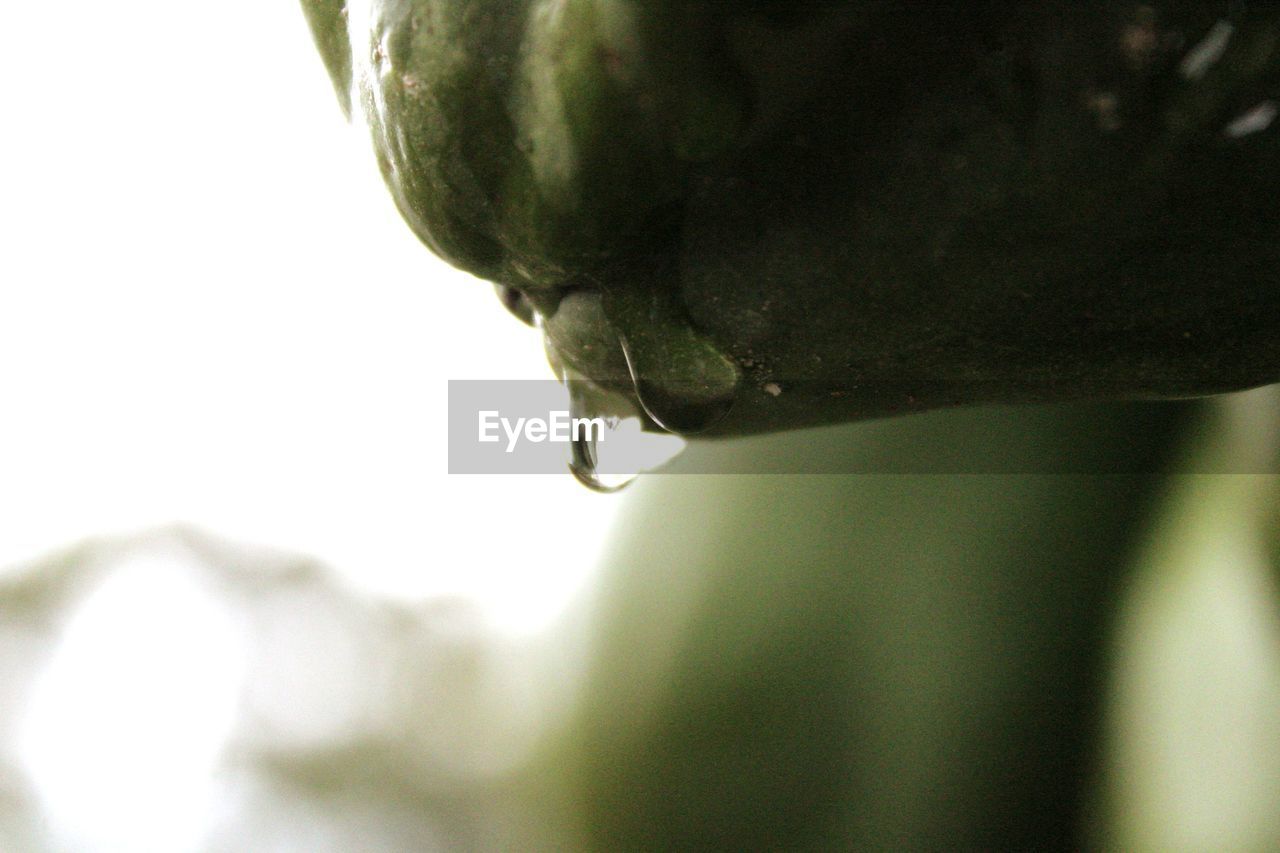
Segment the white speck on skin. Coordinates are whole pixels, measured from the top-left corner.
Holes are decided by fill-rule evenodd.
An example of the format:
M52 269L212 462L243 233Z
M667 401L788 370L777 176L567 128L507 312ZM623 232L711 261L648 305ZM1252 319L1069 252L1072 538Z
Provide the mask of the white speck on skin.
M1225 52L1235 28L1229 21L1220 20L1215 23L1206 36L1185 55L1179 65L1179 73L1188 80L1199 80L1220 59Z
M1237 139L1252 134L1264 131L1271 126L1277 116L1278 109L1276 102L1268 100L1257 105L1228 124L1224 130L1225 134L1230 138Z

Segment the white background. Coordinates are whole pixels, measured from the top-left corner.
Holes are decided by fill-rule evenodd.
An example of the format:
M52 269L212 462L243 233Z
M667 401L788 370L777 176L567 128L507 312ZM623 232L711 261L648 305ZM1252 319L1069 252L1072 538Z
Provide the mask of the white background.
M181 520L239 540L310 552L373 590L406 597L459 593L479 599L494 618L514 630L534 629L550 620L589 573L619 499L593 495L564 477L460 478L446 475L444 410L448 378L549 378L538 335L506 315L486 285L438 262L404 227L378 177L363 133L345 124L296 2L177 3L148 0L120 3L83 2L7 5L0 34L6 112L0 192L0 566L31 558L87 535L123 532Z

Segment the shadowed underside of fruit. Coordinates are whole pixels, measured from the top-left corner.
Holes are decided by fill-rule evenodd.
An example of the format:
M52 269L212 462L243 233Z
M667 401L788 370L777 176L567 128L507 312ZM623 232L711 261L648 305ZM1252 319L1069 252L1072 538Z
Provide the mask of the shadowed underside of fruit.
M411 228L444 260L505 287L508 305L543 316L552 360L605 387L637 395L656 425L711 435L775 430L970 403L1199 396L1280 381L1280 129L1270 127L1280 100L1280 13L1265 4L1193 2L709 2L658 0L303 0L340 95L367 121L387 184Z

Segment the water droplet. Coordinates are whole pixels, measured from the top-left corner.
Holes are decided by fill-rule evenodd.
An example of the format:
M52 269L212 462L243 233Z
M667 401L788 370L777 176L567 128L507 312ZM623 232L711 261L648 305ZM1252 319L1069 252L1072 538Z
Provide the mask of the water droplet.
M638 399L649 417L662 428L676 434L687 435L706 431L724 418L732 407L735 398L722 382L674 377L663 372L665 366L660 355L642 346L637 347L624 338L623 350ZM736 379L731 387L736 388Z
M707 430L725 416L732 405L742 376L736 364L694 331L670 294L636 287L605 292L575 291L564 296L550 315L534 314L534 321L543 331L547 357L569 392L571 419L595 424L590 434L572 436L568 466L577 479L596 491L612 492L623 488L640 473L665 465L686 446L679 436ZM667 433L650 431L654 425ZM624 392L629 384L635 394Z
M593 491L601 493L615 493L630 485L638 476L640 472L617 475L606 475L600 471L595 438L584 435L574 439L571 446L572 457L568 468L578 481Z
M562 372L562 380L569 391L571 420L574 424L568 467L577 480L596 492L611 493L619 491L634 481L641 473L658 468L675 458L686 446L679 436L645 432L639 412L625 395L605 389L567 369Z
M670 432L687 435L706 431L725 417L732 407L741 379L741 373L735 362L695 331L682 313L669 304L669 297L654 292L643 292L638 295L625 291L605 304L609 319L618 331L623 353L638 401L653 421Z

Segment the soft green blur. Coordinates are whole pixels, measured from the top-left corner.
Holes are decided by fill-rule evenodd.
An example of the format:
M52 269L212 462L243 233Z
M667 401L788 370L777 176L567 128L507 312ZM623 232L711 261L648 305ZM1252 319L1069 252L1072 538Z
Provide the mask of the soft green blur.
M929 470L929 460L970 454L971 470L997 470L1004 454L1017 450L1027 470L1071 473L653 477L642 483L608 563L597 618L599 644L575 741L588 833L598 849L1081 849L1113 842L1121 849L1259 849L1280 841L1272 814L1280 812L1277 788L1240 790L1255 807L1211 813L1190 831L1181 817L1188 803L1163 793L1173 776L1196 778L1196 756L1218 754L1217 743L1151 745L1149 717L1172 695L1199 696L1192 709L1232 702L1220 683L1156 677L1158 689L1133 697L1134 659L1167 668L1170 649L1143 645L1214 628L1197 610L1275 608L1264 562L1226 558L1192 567L1209 575L1253 574L1254 601L1204 596L1159 634L1124 633L1119 652L1112 647L1119 620L1130 627L1181 594L1177 584L1150 578L1174 570L1157 547L1174 535L1167 515L1187 512L1181 494L1192 477L1168 477L1170 470L1261 471L1276 410L1274 393L1212 407L1126 405L973 411L747 441L706 451L803 462L864 457L887 470ZM1254 750L1280 727L1280 703L1241 710L1260 718L1231 753L1254 765L1234 768L1238 779L1277 778L1276 749ZM1261 620L1262 634L1232 648L1207 643L1206 660L1266 674L1273 689L1280 673L1272 620ZM1277 521L1264 491L1223 505L1222 514L1257 533ZM1229 485L1246 479L1274 486L1275 479L1214 472L1195 481ZM1226 423L1222 407L1254 413L1256 423ZM1103 723L1111 693L1120 696L1120 711ZM1213 514L1215 505L1192 502L1191 512ZM1134 563L1141 563L1144 588L1134 589ZM1207 459L1200 447L1213 440L1219 455Z

